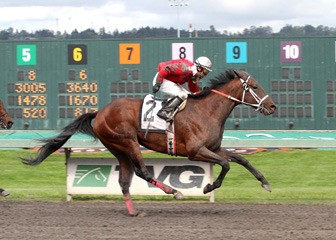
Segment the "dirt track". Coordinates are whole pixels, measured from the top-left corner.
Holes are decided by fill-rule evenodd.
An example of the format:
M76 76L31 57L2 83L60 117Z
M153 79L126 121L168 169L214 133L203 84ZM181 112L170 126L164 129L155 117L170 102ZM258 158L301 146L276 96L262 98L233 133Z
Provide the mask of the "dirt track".
M139 240L146 239L237 239L256 239L260 240L277 239L319 239L323 240L330 239L336 239L336 206L258 205L251 205L247 204L241 205L210 203L136 203L136 207L147 215L141 217L128 217L123 203L112 203L74 202L70 203L20 202L12 202L1 199L0 204L0 239L13 239L18 240L27 239L42 240L85 239L135 239Z

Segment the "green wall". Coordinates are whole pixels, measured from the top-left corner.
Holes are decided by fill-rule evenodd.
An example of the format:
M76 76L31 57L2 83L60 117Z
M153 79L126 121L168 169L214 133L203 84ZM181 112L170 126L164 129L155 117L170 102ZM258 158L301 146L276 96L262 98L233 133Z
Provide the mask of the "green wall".
M113 100L125 96L140 98L151 92L152 80L159 62L181 57L192 60L203 54L212 60L214 70L203 83L203 87L208 80L228 68L244 69L257 79L279 107L273 116L262 116L249 107L241 106L236 108L226 123L226 128L242 130L255 129L275 130L302 129L336 129L336 110L335 37L313 37L311 38L205 38L114 40L85 40L0 42L1 97L14 121L14 129L46 130L63 128L77 116L83 113L97 110ZM239 122L239 127L235 126L235 122Z

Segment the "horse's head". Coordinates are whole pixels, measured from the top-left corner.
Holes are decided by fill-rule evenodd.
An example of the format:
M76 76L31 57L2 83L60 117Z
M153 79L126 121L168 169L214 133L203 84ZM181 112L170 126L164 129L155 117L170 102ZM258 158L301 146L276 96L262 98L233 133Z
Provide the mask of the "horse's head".
M3 104L2 100L0 100L0 127L6 129L10 129L12 127L13 123L12 119L11 118L7 112Z
M248 105L254 108L261 113L265 115L273 114L276 108L275 104L259 83L251 76L247 73L243 71L236 71L229 68L226 72L221 74L214 79L211 80L211 86L195 96L194 95L194 99L208 95L211 91L221 95L234 101L238 104L243 104Z
M241 86L241 93L239 99L238 97L238 102L247 105L251 106L264 115L268 115L273 114L276 108L276 105L263 88L255 79L246 72L242 71L238 71L230 70L234 72L236 84Z
M224 73L222 73L218 76L210 80L210 87L207 87L200 92L194 95L189 95L189 98L199 99L208 96L212 92L223 96L234 101L238 104L243 104L248 105L254 108L261 113L265 115L273 114L276 108L275 104L262 87L256 80L247 73L243 71L237 71L229 69Z

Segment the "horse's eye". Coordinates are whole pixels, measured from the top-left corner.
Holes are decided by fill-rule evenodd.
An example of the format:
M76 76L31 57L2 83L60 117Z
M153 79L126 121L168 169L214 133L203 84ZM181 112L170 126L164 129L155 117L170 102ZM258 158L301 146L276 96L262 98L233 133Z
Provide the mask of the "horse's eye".
M258 86L256 85L252 85L253 90L254 89L258 89Z

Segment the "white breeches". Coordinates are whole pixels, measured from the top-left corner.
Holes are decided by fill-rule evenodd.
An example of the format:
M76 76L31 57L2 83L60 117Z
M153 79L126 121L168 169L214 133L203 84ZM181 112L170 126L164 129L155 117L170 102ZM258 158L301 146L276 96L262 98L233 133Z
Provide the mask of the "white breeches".
M188 95L189 94L191 93L182 86L179 84L177 84L168 80L164 79L159 91L172 96L178 96L183 100L187 99ZM156 77L155 75L153 82L155 85Z
M188 95L190 92L185 89L185 88L180 85L165 79L164 80L160 88L160 91L166 94L173 96L178 96L183 100L187 99Z

